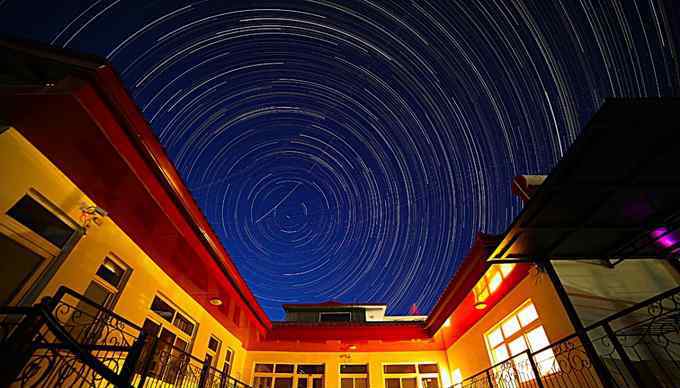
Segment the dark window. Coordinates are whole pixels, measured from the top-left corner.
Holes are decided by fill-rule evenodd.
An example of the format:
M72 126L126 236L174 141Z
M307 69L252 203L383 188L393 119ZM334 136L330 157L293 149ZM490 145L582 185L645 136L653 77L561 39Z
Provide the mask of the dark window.
M154 322L146 318L143 324L142 331L150 336L154 337L158 336L159 331L160 333L161 326Z
M351 312L322 312L319 317L321 322L346 322L351 321Z
M7 214L51 243L62 248L73 234L74 230L43 206L28 195L25 195L8 210Z
M42 262L43 258L11 239L0 233L0 305L8 304L17 294L26 283Z
M367 365L341 365L340 368L340 373L345 374L367 374L368 370Z
M255 367L255 372L272 373L273 373L274 369L274 365L272 364L256 364Z
M275 369L276 373L293 373L294 369L294 366L291 364L276 364Z
M323 374L324 372L324 365L298 365L297 369L297 373L300 374Z
M193 333L194 328L194 324L186 318L181 314L177 313L174 320L174 325L182 331L191 336Z
M213 337L210 337L209 341L208 346L209 349L215 352L217 352L219 348L219 341Z
M384 373L389 374L415 373L416 371L415 365L409 364L399 364L395 365L384 365Z
M418 369L420 373L439 373L437 364L418 364Z
M155 296L151 306L151 310L155 312L165 319L172 324L173 315L174 317L175 310L171 307L164 301L157 296Z
M274 388L292 388L293 386L293 379L290 377L286 377L284 378L280 377L276 377L274 381Z
M123 275L125 271L118 265L110 259L106 258L103 264L99 266L96 274L109 284L116 288L118 288Z

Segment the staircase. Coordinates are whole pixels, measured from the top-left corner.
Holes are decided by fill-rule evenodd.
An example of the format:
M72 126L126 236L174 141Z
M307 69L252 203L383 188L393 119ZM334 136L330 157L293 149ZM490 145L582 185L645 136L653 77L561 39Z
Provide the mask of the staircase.
M77 386L82 387L145 387L250 388L245 384L233 378L186 352L167 344L159 345L159 338L147 336L140 327L66 287L61 287L54 296L45 298L39 303L30 307L0 307L0 386L39 387Z

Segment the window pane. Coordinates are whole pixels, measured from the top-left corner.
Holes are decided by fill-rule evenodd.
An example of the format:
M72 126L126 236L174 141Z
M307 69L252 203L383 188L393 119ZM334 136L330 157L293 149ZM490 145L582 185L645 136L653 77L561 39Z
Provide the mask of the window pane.
M439 388L439 383L437 378L430 377L426 377L421 379L422 385L423 388Z
M341 378L341 388L354 388L353 385L353 379L351 378Z
M500 271L505 279L512 271L514 269L515 265L514 263L510 264L500 264L499 267Z
M308 383L308 379L306 378L298 378L297 383L297 388L307 388Z
M254 387L252 388L271 388L272 384L272 378L270 377L255 377L254 383Z
M489 283L489 291L492 293L496 291L501 284L502 282L502 278L500 272L496 272L490 280Z
M351 313L349 312L331 312L333 313L323 312L325 313L320 313L320 321L323 322L347 322L351 321Z
M290 373L292 374L294 370L294 365L290 364L276 364L275 368L275 372L278 373Z
M106 258L101 266L100 264L96 274L113 287L118 288L123 275L125 271L113 261L107 258Z
M343 374L364 374L368 373L368 370L367 365L341 365L340 368L340 373Z
M514 365L520 381L522 382L526 382L534 379L535 377L533 373L531 365L527 355L523 354L516 357L513 360Z
M416 370L415 365L411 364L399 364L397 365L384 365L384 373L388 374L411 373L416 373Z
M525 326L530 323L537 319L538 317L537 313L533 304L529 304L521 310L519 311L518 316L518 317L522 326Z
M463 379L462 376L461 372L459 368L458 368L454 370L451 377L454 384L461 383Z
M549 342L545 332L542 326L540 326L535 329L527 333L526 336L530 347L532 351L537 351L546 347L549 345Z
M297 373L300 374L323 374L324 372L324 365L316 365L312 364L310 365L298 365L297 369Z
M152 337L156 337L160 331L161 326L152 321L146 318L143 324L142 331Z
M272 364L256 364L255 367L255 372L269 373L273 373L274 371L274 365Z
M9 303L26 283L44 259L43 258L8 237L0 234L0 264L0 305L4 305Z
M355 387L353 388L368 388L368 378L355 378L354 381Z
M497 363L506 360L509 356L507 349L505 345L500 346L494 350L494 354L495 362Z
M291 377L283 378L279 377L275 377L274 384L274 388L292 388L293 386L293 378Z
M525 342L524 337L519 337L508 344L508 346L510 350L510 352L513 356L518 354L526 350L527 346Z
M219 348L219 341L213 337L210 337L209 341L208 346L209 349L215 352L217 352ZM178 315L179 317L179 314Z
M386 379L385 380L385 387L388 388L400 388L400 379L396 378L388 378Z
M172 323L173 315L174 317L175 310L171 307L163 300L156 296L153 301L151 306L151 310L155 312L168 321Z
M488 334L487 339L489 343L490 347L494 347L501 343L504 339L500 328L497 328Z
M478 293L478 300L480 301L484 301L488 298L489 294L489 291L486 287L484 290Z
M321 378L314 378L312 382L312 388L323 388L323 379Z
M74 232L70 227L42 205L28 195L25 195L7 211L7 214L37 234L58 247L62 248Z
M439 372L437 364L418 364L418 369L420 373L437 373Z
M401 380L402 386L402 388L416 388L417 386L417 382L416 378L404 378Z
M507 338L518 331L520 328L519 322L515 316L512 316L512 317L505 321L502 325L502 330L505 338Z
M178 348L183 351L187 350L188 346L188 343L182 339L181 338L177 338L174 345L177 349Z
M556 373L560 371L560 368L552 350L553 349L548 348L538 353L534 356L539 372L542 376L552 373Z

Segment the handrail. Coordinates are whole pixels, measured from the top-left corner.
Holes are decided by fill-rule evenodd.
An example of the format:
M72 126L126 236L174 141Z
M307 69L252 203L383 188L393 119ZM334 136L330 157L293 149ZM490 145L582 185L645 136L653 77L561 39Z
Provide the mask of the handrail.
M61 286L57 291L52 298L56 302L54 303L61 301L63 295L70 295L80 300L85 302L98 309L98 311L102 311L110 315L120 321L126 324L139 331L143 329L136 324L117 314L111 310L94 301L70 288L65 286Z

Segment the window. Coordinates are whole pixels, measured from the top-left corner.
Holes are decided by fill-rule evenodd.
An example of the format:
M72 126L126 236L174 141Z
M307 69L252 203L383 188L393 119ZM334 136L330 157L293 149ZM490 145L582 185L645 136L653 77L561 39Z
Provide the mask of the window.
M206 353L205 363L209 365L214 367L219 357L219 353L221 345L221 341L214 336L211 335L208 342L208 349Z
M526 351L536 352L548 346L549 342L545 332L540 322L536 309L529 300L515 312L506 317L500 324L486 334L486 342L488 347L490 358L493 364L499 363L513 357L513 364L515 368L515 372L520 380L524 382L535 378L534 377ZM559 371L552 349L548 348L534 355L538 370L542 376Z
M511 273L515 266L515 264L499 264L497 265L492 265L486 272L482 278L478 281L473 290L477 303L480 304L484 302L487 298L499 288L505 278Z
M182 312L179 312L178 309L156 294L149 309L152 311L151 321L157 321L156 325L160 326L170 332L179 340L181 340L181 348L185 350L191 342L195 331L195 322ZM174 344L174 340L169 342Z
M274 364L256 363L254 369L253 388L324 388L324 380L325 366L321 364L302 364L298 365L292 364Z
M453 388L462 388L462 384L463 380L461 372L462 371L458 368L453 371L451 376L453 385Z
M0 260L0 305L9 304L20 291L42 263L44 258L10 238L0 234L0 253L3 258L14 258L11 260L4 259Z
M103 281L107 283L113 287L118 287L120 284L124 274L125 270L111 259L109 258L105 258L104 263L100 265L96 273Z
M319 320L322 322L347 322L351 321L351 312L321 312L319 315Z
M433 363L424 363L420 364L391 364L383 365L383 369L385 381L385 388L440 388L439 368L437 364Z
M62 248L74 233L74 229L68 225L37 201L28 195L25 195L7 211L8 215L37 234L56 246Z
M342 364L340 367L340 388L368 388L368 365L364 364Z
M151 306L151 310L157 314L161 317L169 322L172 322L175 313L175 309L174 309L166 302L157 296L155 296L152 302Z
M233 349L227 347L226 351L223 372L224 373L229 376L231 375L231 370L234 360L234 353Z

